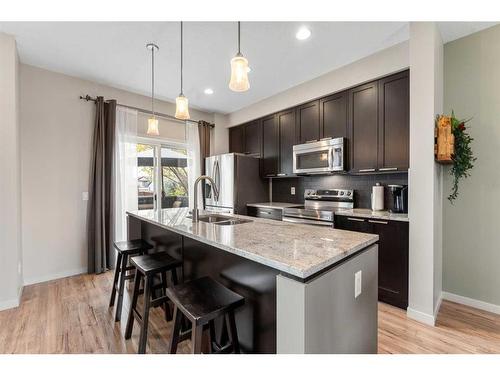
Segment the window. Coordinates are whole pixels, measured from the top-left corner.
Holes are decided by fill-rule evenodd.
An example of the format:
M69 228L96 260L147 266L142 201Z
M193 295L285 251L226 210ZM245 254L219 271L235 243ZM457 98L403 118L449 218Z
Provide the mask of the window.
M157 208L157 197L161 196L161 208L184 207L188 207L188 176L187 153L186 148L179 144L149 144L145 142L136 143L137 153L137 168L138 210Z

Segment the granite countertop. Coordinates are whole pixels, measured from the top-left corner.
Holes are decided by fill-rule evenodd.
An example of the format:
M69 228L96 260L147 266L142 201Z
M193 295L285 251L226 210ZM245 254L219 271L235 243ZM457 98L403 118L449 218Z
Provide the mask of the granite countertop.
M342 209L335 212L335 215L359 217L371 219L378 219L387 220L402 221L409 222L408 214L402 214L392 213L388 211L373 211L370 209L358 208L353 209Z
M250 223L225 226L202 222L194 223L188 217L189 208L173 208L156 211L152 210L145 210L126 212L130 215L193 239L268 266L278 270L303 279L311 276L378 241L377 235L347 231L325 227L297 224L252 217ZM240 215L226 215L228 216L248 218Z
M297 203L271 202L264 202L262 203L251 203L247 204L247 206L263 208L279 209L283 210L285 208L299 206L301 205Z

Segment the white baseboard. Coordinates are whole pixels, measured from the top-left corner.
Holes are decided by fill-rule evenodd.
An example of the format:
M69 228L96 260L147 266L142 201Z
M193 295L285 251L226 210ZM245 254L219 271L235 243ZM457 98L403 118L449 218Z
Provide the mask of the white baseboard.
M52 274L40 276L29 278L25 278L24 283L25 286L39 283L58 279L81 274L88 272L86 267L82 267L80 268L74 269L61 272L54 273Z
M22 297L23 286L21 286L18 291L18 297L10 300L0 301L0 311L18 307L20 305L21 295Z
M438 300L436 306L434 310L434 321L438 320L437 319L438 314L442 303L443 297L443 292L441 292L438 298Z
M430 314L424 313L409 307L407 309L407 316L410 318L420 322L431 326L435 326L436 317Z
M497 305L467 297L462 296L448 292L443 291L442 296L443 294L443 299L479 309L497 314L500 314L500 305Z

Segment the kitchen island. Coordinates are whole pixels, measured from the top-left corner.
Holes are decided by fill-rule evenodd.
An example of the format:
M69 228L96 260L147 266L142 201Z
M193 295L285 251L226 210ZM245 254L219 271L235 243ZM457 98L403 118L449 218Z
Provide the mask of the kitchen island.
M222 225L204 222L192 223L187 207L159 210L145 210L128 212L128 239L142 238L154 244L158 251L166 251L183 262L183 279L188 280L204 276L210 276L245 297L245 304L236 314L236 322L242 351L258 353L377 353L377 274L378 236L368 234L233 215L237 218L251 219L252 221L234 225Z

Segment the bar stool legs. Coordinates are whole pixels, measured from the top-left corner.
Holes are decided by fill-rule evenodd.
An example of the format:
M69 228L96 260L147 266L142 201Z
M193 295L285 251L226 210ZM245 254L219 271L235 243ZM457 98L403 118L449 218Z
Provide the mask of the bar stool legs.
M121 267L122 255L121 253L118 253L116 262L112 291L110 300L109 305L109 307L113 307L114 305L116 295L117 283L119 279L120 271Z
M123 254L121 261L122 259L120 270L119 284L118 291L118 298L115 316L115 322L117 322L121 320L121 315L123 302L123 298L125 283L127 263L128 263L128 258L129 258L127 254Z
M144 304L142 318L138 351L139 354L144 354L146 350L147 339L147 335L149 319L149 313L151 301L151 296L152 278L148 276L145 276L144 285Z

